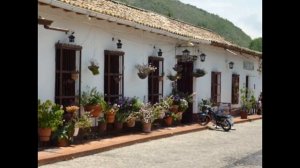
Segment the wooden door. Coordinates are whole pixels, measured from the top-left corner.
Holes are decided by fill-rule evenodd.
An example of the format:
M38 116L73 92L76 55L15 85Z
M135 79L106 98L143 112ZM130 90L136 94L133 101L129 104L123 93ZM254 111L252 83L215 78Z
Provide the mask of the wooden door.
M178 91L189 95L193 93L193 78L192 74L193 70L193 62L178 62L178 65L183 67L183 70L179 73L181 73L181 80L180 78L177 82L177 87ZM192 122L193 116L193 103L189 103L189 107L188 108L183 114L182 119L182 123L188 123Z

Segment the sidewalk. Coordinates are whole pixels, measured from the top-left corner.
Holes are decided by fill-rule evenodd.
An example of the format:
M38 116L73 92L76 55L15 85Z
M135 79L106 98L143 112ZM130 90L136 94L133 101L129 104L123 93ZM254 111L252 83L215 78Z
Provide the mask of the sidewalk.
M66 147L58 147L41 151L38 152L38 164L39 166L60 161L71 159L77 157L93 154L109 150L115 148L129 145L142 142L165 137L192 132L203 130L209 128L206 126L201 126L198 124L193 124L189 125L173 127L168 127L161 129L154 130L147 134L148 133L129 134L112 138L100 139L77 145L73 145ZM255 120L262 119L262 115L251 115L246 119L240 119L240 117L234 118L234 124Z

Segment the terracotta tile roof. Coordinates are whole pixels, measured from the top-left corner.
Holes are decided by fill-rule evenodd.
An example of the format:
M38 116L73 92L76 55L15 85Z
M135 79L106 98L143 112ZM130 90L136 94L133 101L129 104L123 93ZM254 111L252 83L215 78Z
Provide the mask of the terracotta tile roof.
M233 46L233 48L241 48L227 41L219 35L211 31L207 30L203 28L196 27L187 23L169 18L153 12L122 4L114 1L106 0L56 0L58 1L78 7L82 8L103 14L134 22L139 24L153 28L163 30L175 34L186 37L191 38L202 40L208 40L214 42L217 44L221 44L225 46Z

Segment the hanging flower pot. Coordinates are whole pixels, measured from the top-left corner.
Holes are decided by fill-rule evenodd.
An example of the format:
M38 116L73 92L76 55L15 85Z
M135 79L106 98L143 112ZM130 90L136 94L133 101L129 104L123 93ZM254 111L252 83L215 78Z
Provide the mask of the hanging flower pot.
M149 75L145 73L140 73L139 71L138 75L140 79L144 79Z
M73 72L71 73L71 77L73 80L77 80L79 77L79 71L75 71L77 72Z
M99 73L99 69L98 71L99 67L100 66L92 65L90 66L88 66L88 68L92 73L94 75L98 75Z
M206 71L202 69L197 69L195 70L197 71L193 72L193 76L197 78L200 77L204 76L206 73Z

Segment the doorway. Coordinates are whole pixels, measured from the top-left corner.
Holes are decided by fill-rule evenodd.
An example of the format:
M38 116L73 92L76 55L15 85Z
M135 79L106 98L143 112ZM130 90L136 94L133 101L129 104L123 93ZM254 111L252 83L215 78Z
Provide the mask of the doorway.
M177 88L178 92L184 93L185 95L189 95L193 93L193 74L192 76L193 70L193 63L192 61L184 62L179 62L179 60L177 64L180 66L182 66L183 70L179 73L181 73L181 77L177 82ZM191 123L193 120L193 103L190 103L189 101L189 106L187 110L183 113L182 118L182 123Z

